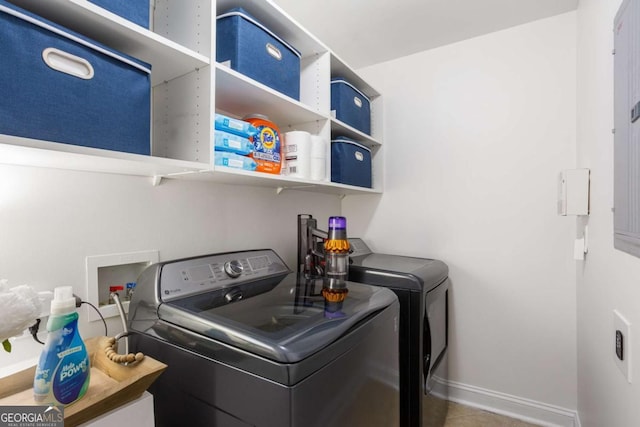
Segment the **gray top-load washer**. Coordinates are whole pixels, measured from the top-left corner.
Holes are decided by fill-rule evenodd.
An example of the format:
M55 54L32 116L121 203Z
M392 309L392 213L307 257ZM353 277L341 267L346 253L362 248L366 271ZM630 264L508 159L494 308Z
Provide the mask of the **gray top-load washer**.
M323 279L293 274L274 251L266 249L203 256L155 264L144 271L139 278L129 312L129 325L132 351L141 351L167 364L168 368L152 386L157 425L286 426L311 426L392 425L399 417L399 383L397 346L399 309L396 295L387 289L348 282L348 296L340 306L326 303L321 294Z
M450 282L448 275L448 266L441 260L375 253L360 238L349 238L351 250L348 280L384 287L395 291L400 303L400 330L399 351L400 363L401 427L421 427L424 420L429 419L428 425L438 425L438 421L433 418L446 416L446 401L428 396L439 382L443 385L447 380L448 312L448 293ZM436 387L441 399L446 392L446 386Z

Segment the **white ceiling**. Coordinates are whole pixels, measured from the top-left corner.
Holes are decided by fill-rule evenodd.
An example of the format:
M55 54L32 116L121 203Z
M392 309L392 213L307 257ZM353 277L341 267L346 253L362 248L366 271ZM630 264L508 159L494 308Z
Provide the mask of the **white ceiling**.
M571 11L577 8L578 0L273 0L304 27L327 45L344 61L355 69L393 59L544 18Z

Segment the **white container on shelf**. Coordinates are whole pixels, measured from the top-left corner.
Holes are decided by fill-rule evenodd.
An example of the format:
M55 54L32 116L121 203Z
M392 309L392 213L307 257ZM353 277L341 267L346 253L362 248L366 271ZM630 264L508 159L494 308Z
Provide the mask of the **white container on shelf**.
M286 174L289 176L305 179L310 179L311 171L311 136L309 132L303 131L292 131L284 133L285 147Z
M311 142L310 179L317 181L327 181L326 170L327 146L327 140L321 136L317 135L311 135Z

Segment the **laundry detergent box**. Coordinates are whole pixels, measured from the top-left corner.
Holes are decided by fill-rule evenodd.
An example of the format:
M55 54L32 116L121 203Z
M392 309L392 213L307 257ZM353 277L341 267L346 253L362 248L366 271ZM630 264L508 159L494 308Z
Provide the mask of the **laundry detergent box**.
M254 144L249 138L243 137L230 133L218 130L215 130L214 145L215 151L224 151L242 155L248 155L252 153L254 148Z
M216 26L216 61L220 63L227 63L233 69L294 99L299 100L300 96L300 54L297 50L282 39L241 8L235 8L218 16Z
M89 0L90 2L145 28L149 28L150 24L150 0Z
M371 152L369 148L347 137L337 137L331 141L331 181L333 182L363 187L372 188L372 175Z
M252 124L246 121L227 116L222 114L216 113L214 126L216 131L224 132L236 135L245 138L250 138L259 132Z
M220 166L244 170L249 171L255 171L257 166L256 161L250 157L245 156L237 154L231 152L221 151L215 151L214 158L214 163L216 166Z
M150 155L151 104L150 65L100 44L29 12L23 10L4 0L0 0L0 121L0 134L145 155Z
M370 135L371 131L371 120L370 101L367 96L353 85L343 78L336 77L331 79L331 110L335 111L335 115L337 119L365 133Z

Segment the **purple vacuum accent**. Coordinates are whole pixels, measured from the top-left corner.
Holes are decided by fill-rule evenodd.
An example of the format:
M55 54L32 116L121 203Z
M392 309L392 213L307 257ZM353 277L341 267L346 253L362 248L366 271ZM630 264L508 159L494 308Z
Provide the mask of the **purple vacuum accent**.
M339 216L333 216L329 218L328 227L328 240L347 240L346 223L346 218Z
M347 222L345 217L339 216L333 216L329 218L329 230L335 229L346 230Z
M325 318L332 319L341 318L346 316L344 312L340 311L334 312L326 311L325 309L324 316Z

